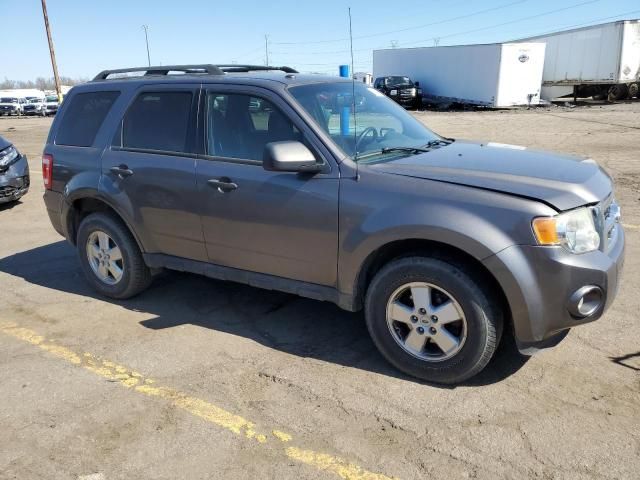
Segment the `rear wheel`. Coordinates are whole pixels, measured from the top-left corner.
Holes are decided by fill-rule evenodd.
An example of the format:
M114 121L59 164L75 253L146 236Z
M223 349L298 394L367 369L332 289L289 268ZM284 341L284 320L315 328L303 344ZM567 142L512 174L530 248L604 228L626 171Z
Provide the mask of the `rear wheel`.
M424 257L409 257L391 262L376 275L367 291L365 313L368 329L377 347L389 362L405 373L430 382L450 384L463 381L480 372L489 362L499 342L502 330L503 319L501 307L485 287L486 283L471 270L446 260Z
M608 101L612 102L625 99L628 97L629 92L628 88L626 84L618 84L610 87L608 91Z
M148 287L152 278L149 268L145 264L135 239L119 219L105 213L94 213L87 216L80 224L77 237L77 248L79 257L85 276L94 289L101 294L111 298L124 299L133 297Z

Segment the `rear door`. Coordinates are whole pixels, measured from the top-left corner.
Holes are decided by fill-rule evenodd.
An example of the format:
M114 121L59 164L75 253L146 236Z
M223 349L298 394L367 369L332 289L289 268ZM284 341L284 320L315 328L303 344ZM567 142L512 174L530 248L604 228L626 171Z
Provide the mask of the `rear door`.
M227 85L205 86L202 93L200 129L204 154L197 161L198 202L202 212L202 223L210 263L323 285L335 286L337 266L339 171L313 134L288 105L278 95L263 89ZM265 171L262 166L262 153L267 142L295 140L304 142L325 166L323 172L316 175ZM220 187L220 182L225 182L230 185Z
M117 203L120 210L129 213L131 222L147 253L158 253L198 260L207 260L196 198L194 141L196 129L199 85L189 84L172 84L168 85L148 85L137 91L122 117L111 146L103 154L101 189L108 197Z

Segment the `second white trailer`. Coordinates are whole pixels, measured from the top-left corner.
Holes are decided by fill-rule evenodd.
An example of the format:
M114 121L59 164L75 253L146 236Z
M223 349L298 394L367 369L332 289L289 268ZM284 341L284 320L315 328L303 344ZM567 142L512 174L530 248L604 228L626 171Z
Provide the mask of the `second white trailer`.
M576 94L587 96L600 94L608 94L611 100L638 95L640 76L640 20L625 20L552 33L521 40L525 42L542 42L546 44L546 56L543 77L543 86L547 91L549 96L572 93L577 87Z
M419 81L425 98L442 102L454 102L495 107L504 107L539 103L545 52L545 43L512 43L507 44L494 44L412 48L400 48L373 50L373 70L374 78L395 75L409 76L413 81Z

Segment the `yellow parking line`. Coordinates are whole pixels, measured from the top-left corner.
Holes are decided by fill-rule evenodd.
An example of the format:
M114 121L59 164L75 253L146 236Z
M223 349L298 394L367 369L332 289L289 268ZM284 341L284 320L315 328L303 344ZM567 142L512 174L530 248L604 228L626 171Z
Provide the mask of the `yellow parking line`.
M640 230L640 225L626 224L622 223L624 224L622 224L625 229L634 230Z
M157 385L155 380L148 378L137 372L121 365L105 360L101 360L89 353L80 354L46 339L32 330L21 327L14 323L0 323L0 332L4 334L37 347L62 360L91 372L110 381L118 383L128 389L147 396L160 398L169 402L175 407L259 444L266 444L271 438L287 444L293 440L291 434L278 430L272 430L270 437L258 431L255 424L242 417L227 411L211 403L171 388ZM382 474L370 472L344 459L327 454L298 448L294 446L287 446L284 450L285 455L290 459L336 475L344 480L390 480L393 478Z

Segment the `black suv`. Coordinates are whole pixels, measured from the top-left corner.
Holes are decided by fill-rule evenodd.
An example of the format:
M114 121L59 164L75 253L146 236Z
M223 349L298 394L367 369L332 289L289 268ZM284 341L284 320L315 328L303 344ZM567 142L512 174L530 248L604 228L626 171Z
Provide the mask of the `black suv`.
M422 91L419 82L413 82L408 76L387 76L375 78L374 88L383 93L401 105L408 108L418 108L422 106Z
M527 353L558 343L568 329L600 318L615 297L623 261L624 235L610 177L594 161L545 153L508 145L459 141L438 136L378 91L346 79L302 75L287 67L191 65L105 71L88 83L72 89L53 122L43 154L44 199L53 227L76 246L85 277L100 294L121 300L143 292L159 269L174 269L330 301L351 312L364 309L367 328L382 354L401 371L430 381L450 383L467 379L486 367L503 335L513 335L520 350Z

